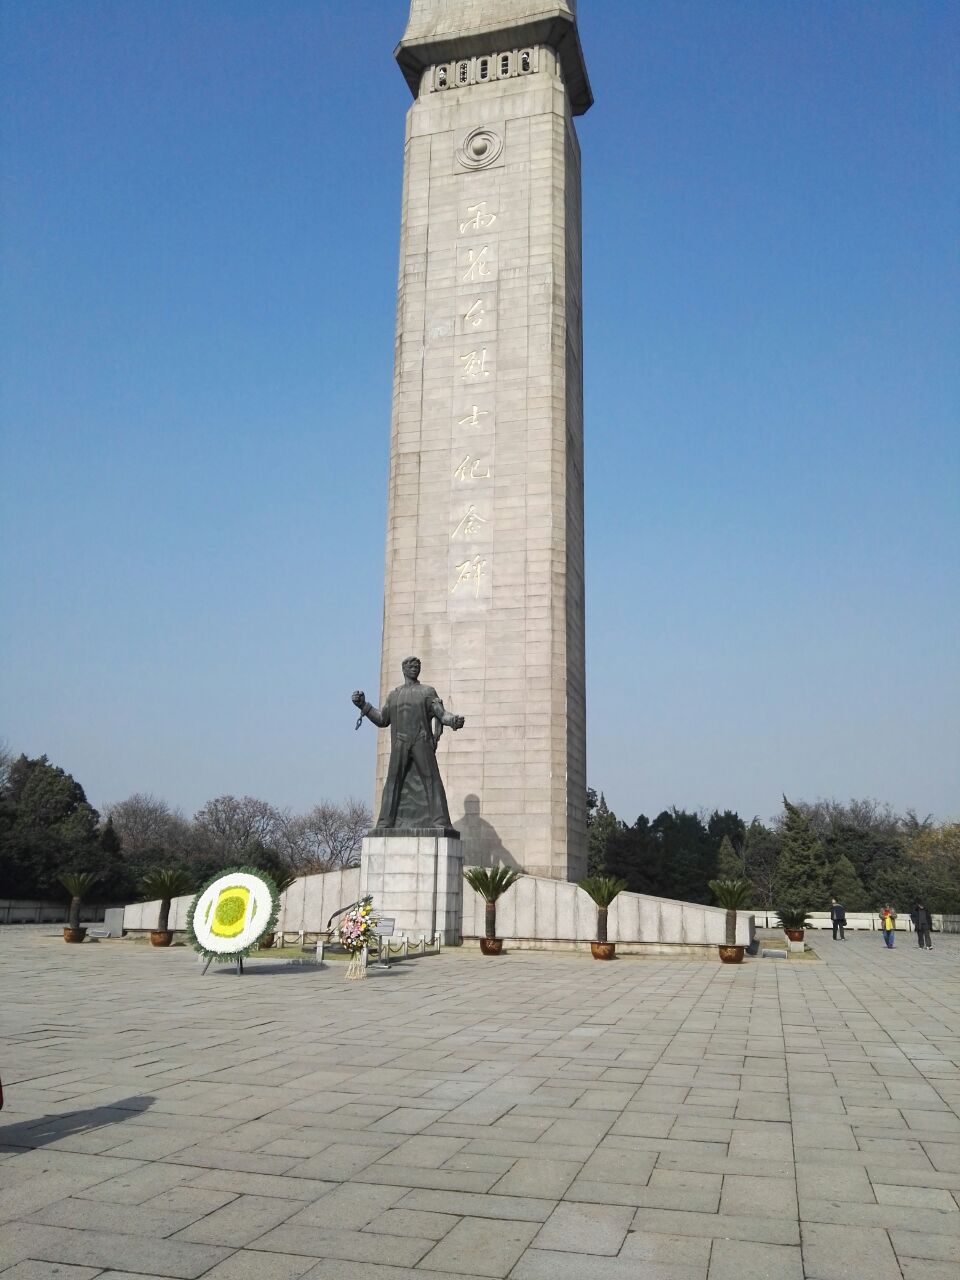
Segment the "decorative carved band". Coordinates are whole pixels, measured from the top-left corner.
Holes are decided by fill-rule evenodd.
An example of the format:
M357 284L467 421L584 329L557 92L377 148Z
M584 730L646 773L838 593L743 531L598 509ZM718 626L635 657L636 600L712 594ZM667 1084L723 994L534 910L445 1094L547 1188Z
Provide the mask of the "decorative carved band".
M529 48L491 53L440 64L427 69L427 82L431 92L464 87L531 74L538 70L540 48L535 46Z

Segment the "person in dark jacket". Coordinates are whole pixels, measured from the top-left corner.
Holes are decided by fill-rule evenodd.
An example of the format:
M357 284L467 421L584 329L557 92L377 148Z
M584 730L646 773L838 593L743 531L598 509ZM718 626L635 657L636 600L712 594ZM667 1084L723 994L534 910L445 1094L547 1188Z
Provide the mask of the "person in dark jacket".
M844 932L846 925L845 909L834 897L831 903L830 916L832 924L833 935L833 939L837 940L839 934L839 940L845 941L845 936Z
M916 932L919 949L932 949L931 935L932 921L931 914L924 904L918 902L911 916Z

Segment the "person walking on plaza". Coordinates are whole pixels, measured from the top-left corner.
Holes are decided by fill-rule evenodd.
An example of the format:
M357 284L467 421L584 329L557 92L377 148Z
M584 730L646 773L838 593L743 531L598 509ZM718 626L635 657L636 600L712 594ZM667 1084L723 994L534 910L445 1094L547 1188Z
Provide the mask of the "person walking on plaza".
M918 902L911 916L916 932L919 949L932 949L931 935L932 921L931 914L922 902Z
M895 914L890 906L886 905L882 909L880 914L883 937L886 946L891 949L894 947L895 927Z
M838 902L836 898L832 898L831 903L830 915L832 926L833 936L833 940L837 940L839 934L839 940L845 941L845 935L846 919L844 907Z

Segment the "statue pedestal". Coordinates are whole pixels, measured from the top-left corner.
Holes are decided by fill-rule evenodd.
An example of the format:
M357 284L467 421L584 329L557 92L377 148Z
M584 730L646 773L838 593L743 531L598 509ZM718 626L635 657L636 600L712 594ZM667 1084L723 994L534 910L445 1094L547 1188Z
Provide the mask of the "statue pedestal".
M391 835L369 834L362 842L360 878L360 896L371 894L375 909L384 916L395 919L395 929L416 941L422 933L430 943L438 931L445 945L458 945L461 941L463 882L463 851L458 837L424 831Z

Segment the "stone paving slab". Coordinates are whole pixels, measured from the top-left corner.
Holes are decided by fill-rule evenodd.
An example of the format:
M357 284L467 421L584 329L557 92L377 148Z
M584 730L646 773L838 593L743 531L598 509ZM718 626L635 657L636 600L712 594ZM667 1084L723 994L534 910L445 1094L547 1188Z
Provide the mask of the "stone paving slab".
M105 1274L97 1267L72 1266L32 1260L28 1260L13 1265L4 1272L8 1280L91 1280L95 1276Z
M455 1275L470 1271L480 1275L499 1278L506 1278L539 1230L538 1224L521 1221L498 1222L493 1230L488 1219L464 1217L422 1259L422 1267Z
M7 1231L23 1258L95 1267L99 1269L137 1269L180 1280L195 1280L228 1254L228 1249L172 1241L127 1233L122 1234L90 1229L72 1229L27 1223L18 1223Z
M843 946L816 935L817 961L752 961L733 968L700 958L626 958L601 966L584 956L517 953L492 963L465 949L349 984L335 971L252 964L245 976L200 971L186 950L155 951L119 942L72 949L43 931L0 929L0 1001L9 1034L1 1063L7 1107L0 1119L0 1277L4 1280L200 1280L476 1280L954 1280L960 1259L960 938L940 937L932 954L901 944L889 953L870 936L853 934Z

